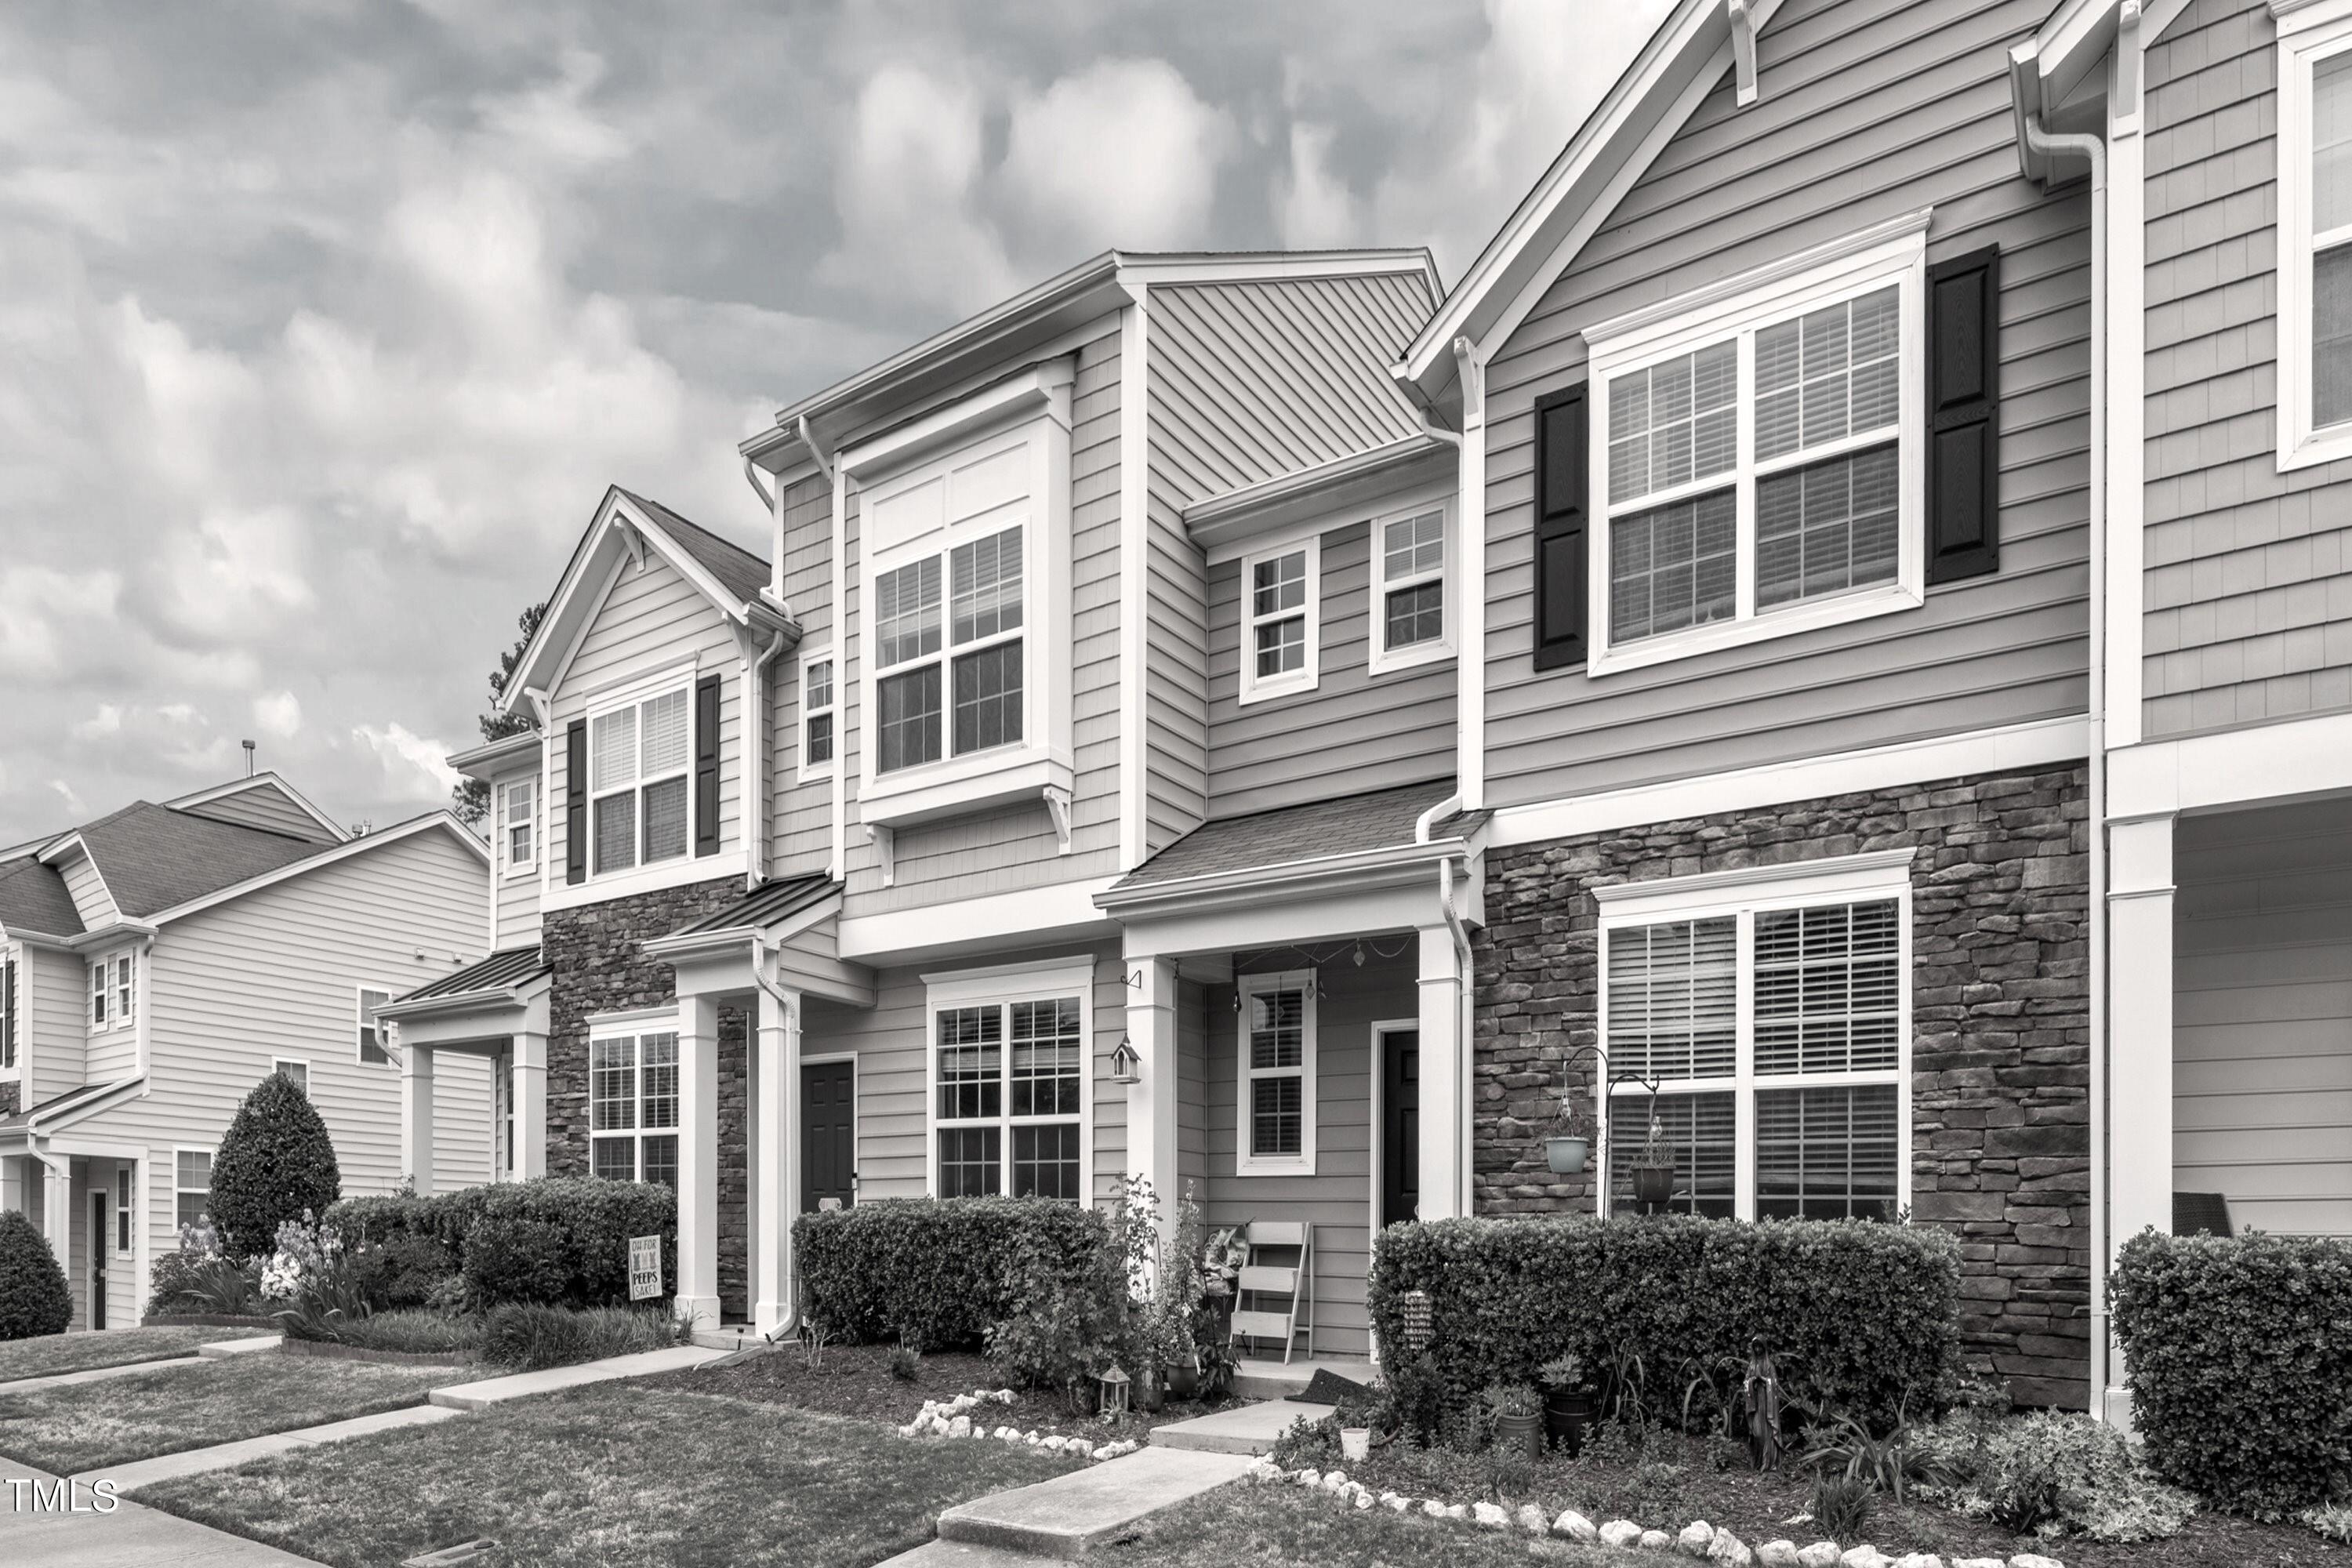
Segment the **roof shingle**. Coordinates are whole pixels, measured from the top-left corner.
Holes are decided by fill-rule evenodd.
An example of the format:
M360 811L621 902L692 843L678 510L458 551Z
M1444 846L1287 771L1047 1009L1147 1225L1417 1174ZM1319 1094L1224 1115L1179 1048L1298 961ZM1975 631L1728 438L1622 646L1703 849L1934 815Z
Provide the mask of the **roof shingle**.
M29 856L0 863L0 928L58 937L78 936L85 929L61 873Z
M122 916L142 919L304 859L341 848L342 845L307 840L140 801L78 830Z
M642 510L730 593L747 602L756 601L771 581L770 564L756 554L694 523L656 502L623 489L619 492Z
M1418 816L1454 793L1454 782L1446 780L1356 795L1205 823L1158 853L1117 885L1123 889L1224 872L1289 864L1411 843Z

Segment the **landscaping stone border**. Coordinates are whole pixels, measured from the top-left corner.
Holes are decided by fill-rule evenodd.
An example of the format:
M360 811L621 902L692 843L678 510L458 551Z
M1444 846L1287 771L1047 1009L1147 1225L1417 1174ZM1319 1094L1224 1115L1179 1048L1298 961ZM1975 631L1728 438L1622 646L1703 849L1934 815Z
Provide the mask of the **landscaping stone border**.
M1009 1425L987 1426L982 1413L987 1405L1011 1405L1017 1398L1012 1389L967 1393L946 1401L927 1401L913 1421L894 1428L899 1436L910 1438L928 1436L950 1439L990 1439L1024 1444L1050 1451L1075 1455L1098 1463L1139 1451L1144 1445L1129 1439L1097 1445L1080 1437L1024 1431Z
M475 1364L478 1358L467 1352L406 1352L349 1345L338 1342L302 1340L289 1337L282 1340L279 1349L287 1354L376 1363L464 1367Z

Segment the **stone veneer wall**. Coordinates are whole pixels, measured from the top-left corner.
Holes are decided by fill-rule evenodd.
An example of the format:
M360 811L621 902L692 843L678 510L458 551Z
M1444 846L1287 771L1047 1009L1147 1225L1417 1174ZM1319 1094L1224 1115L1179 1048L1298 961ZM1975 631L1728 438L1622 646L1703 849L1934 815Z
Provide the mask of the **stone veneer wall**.
M588 1019L592 1016L661 1006L676 999L673 970L646 955L639 945L741 898L743 883L738 876L633 895L543 914L541 942L552 973L547 1086L549 1173L583 1175L589 1173ZM740 1009L722 1007L719 1014L719 1267L721 1311L730 1321L749 1317L746 1131L749 1017Z
M2079 764L2037 772L1951 779L1493 850L1486 856L1486 929L1478 937L1473 1097L1475 1211L1487 1215L1591 1211L1590 1178L1552 1175L1544 1156L1566 1049L1597 1039L1598 915L1591 887L1913 847L1912 1207L1915 1221L1946 1226L1961 1242L1963 1333L1969 1363L2006 1377L2018 1402L2084 1408L2087 1399L2089 1273L2087 815L2085 768ZM1590 1057L1579 1065L1580 1092L1591 1095Z
M20 1101L21 1083L16 1079L0 1085L0 1117L16 1115L21 1108Z

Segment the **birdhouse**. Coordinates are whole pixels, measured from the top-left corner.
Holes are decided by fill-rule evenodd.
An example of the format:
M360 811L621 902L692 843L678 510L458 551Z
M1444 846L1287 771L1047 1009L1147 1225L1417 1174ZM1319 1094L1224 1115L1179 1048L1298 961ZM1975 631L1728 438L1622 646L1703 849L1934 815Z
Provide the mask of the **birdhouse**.
M1125 1085L1132 1085L1140 1082L1140 1058L1128 1036L1123 1034L1111 1057L1112 1081Z

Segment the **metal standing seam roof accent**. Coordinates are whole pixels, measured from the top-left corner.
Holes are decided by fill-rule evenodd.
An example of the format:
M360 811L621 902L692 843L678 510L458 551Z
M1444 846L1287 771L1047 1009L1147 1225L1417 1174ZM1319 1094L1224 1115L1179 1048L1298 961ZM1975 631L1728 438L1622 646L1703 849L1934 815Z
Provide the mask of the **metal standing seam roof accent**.
M615 487L617 492L647 514L680 547L731 593L746 602L757 602L772 579L770 563L754 553L688 521L674 511L637 493Z
M399 1003L511 988L551 971L540 945L499 950L447 975L395 998Z
M772 925L817 903L841 890L843 885L820 874L769 880L735 902L690 922L668 934L672 937Z
M1284 865L1411 844L1418 816L1455 792L1451 779L1355 795L1208 822L1167 847L1115 885L1118 889L1129 889L1210 875ZM1439 824L1440 837L1450 837L1483 818L1469 813Z

